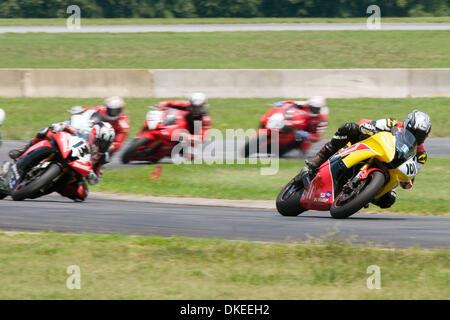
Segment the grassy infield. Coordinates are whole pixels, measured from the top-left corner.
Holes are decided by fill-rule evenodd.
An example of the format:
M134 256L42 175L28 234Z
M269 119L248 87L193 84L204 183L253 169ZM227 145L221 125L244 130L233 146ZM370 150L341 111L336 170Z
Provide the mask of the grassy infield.
M0 298L5 299L25 298L30 299L445 299L450 296L449 259L449 250L423 250L418 248L387 250L328 242L324 244L276 244L210 239L139 237L120 235L67 235L51 233L43 235L10 235L0 234L0 262L2 275L0 279ZM66 286L66 268L71 265L78 265L81 270L81 290L68 290ZM370 275L365 272L370 265L378 265L381 269L381 290L369 290L366 286L367 279Z
M265 244L204 239L87 235L66 235L50 233L41 235L0 235L0 259L2 274L0 278L0 299L106 298L167 299L391 299L444 299L450 297L449 250L398 249L387 250L336 243L326 239L318 244ZM0 35L0 67L209 67L323 68L329 67L448 67L448 46L442 45L449 36L444 32L390 33L353 33L313 34L319 50L302 50L311 40L312 34L292 33L240 35L224 34L220 41L195 35L135 35L129 38L113 35L98 37L90 35L64 37L52 35ZM148 181L149 168L106 171L104 180L96 190L105 190L159 194L221 196L233 198L273 198L280 188L300 168L298 161L282 161L280 173L276 176L260 177L257 166L164 166L162 180ZM433 117L433 136L448 136L448 99L330 99L332 116L328 136L342 122L363 117L377 118L388 115L401 118L413 107L419 106ZM96 99L0 99L0 105L6 109L8 117L2 132L9 139L30 137L37 128L65 118L60 111L74 104L96 104ZM417 179L416 190L401 193L399 201L394 210L432 214L449 212L446 204L449 185L443 177L448 171L448 159L431 159ZM216 128L254 127L258 118L267 108L268 99L210 99ZM145 113L143 106L154 103L156 99L128 99L128 108L135 134ZM82 290L66 290L66 267L74 264L81 266ZM381 267L382 290L366 289L367 267L374 264ZM167 54L176 44L180 50L178 56ZM20 21L0 20L0 24L25 24ZM207 53L192 49L206 43ZM47 112L29 112L30 107L40 111L44 107ZM77 44L78 50L67 49L70 44ZM123 176L134 183L123 184ZM251 39L253 47L243 50ZM111 49L110 42L118 44L117 49ZM408 41L404 35L410 35L415 41Z
M321 31L297 32L274 31L274 32L147 33L115 34L0 34L0 67L5 68L145 68L161 69L168 68L217 68L221 69L232 68L395 68L443 68L449 66L450 46L446 45L449 38L449 31L341 31L325 32Z

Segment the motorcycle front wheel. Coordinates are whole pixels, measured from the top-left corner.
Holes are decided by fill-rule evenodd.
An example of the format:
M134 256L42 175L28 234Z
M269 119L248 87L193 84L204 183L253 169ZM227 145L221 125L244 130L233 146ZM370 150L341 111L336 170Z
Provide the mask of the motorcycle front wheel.
M27 198L34 198L39 195L44 187L49 185L53 180L59 176L62 170L60 166L56 163L52 163L44 170L38 175L34 176L29 180L25 180L18 184L17 186L11 194L12 199L16 201L21 201Z
M124 151L121 159L123 164L127 164L128 163L132 160L135 155L138 148L145 145L149 143L150 141L151 140L146 137L139 137L141 138L136 138L132 140L132 141L129 145Z
M331 217L339 219L343 219L352 215L361 209L366 205L370 203L383 186L386 178L382 172L378 171L372 171L367 179L361 180L359 181L360 185L356 187L349 193L345 190L341 191L339 195L335 199L330 209Z
M297 216L306 210L300 204L300 198L304 190L303 185L298 186L294 185L294 179L292 179L280 192L277 197L276 202L276 207L279 213L284 216Z

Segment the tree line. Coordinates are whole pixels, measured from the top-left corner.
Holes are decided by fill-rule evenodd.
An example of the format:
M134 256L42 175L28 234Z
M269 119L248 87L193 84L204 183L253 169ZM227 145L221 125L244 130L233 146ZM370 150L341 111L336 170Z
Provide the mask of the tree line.
M93 18L185 18L208 17L336 17L340 18L355 17L367 17L366 10L369 5L376 4L381 8L381 16L396 17L421 16L450 16L450 0L299 0L0 0L0 18L62 18L67 17L66 8L70 5L78 5L81 9L81 16Z

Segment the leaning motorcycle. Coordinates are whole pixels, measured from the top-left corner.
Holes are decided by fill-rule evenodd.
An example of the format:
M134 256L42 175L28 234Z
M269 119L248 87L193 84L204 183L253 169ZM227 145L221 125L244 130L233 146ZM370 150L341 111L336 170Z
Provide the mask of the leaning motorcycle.
M412 133L402 128L395 128L390 132L379 132L364 140L339 151L321 166L312 180L309 171L306 167L282 189L276 200L276 206L279 213L284 216L296 216L307 210L330 211L332 218L347 218L372 202L398 186L400 182L409 183L418 172L415 157L417 146L416 140Z
M45 139L33 145L22 155L17 160L16 164L4 163L2 177L3 185L0 189L0 198L3 198L10 194L13 200L19 201L28 198L33 199L56 191L63 187L67 184L72 182L80 176L85 177L91 172L92 164L90 157L90 148L84 138L62 131L50 135Z
M294 149L300 147L300 149L304 154L310 149L310 143L308 143L296 140L295 132L298 130L306 130L308 123L308 115L306 111L293 107L281 107L274 107L260 119L260 126L255 135L246 141L242 153L245 158L255 153L272 153L272 136L274 136L274 132L277 131L279 140L278 143L279 151L278 155L281 156Z
M126 164L132 161L146 161L154 163L171 154L172 150L179 142L176 138L179 130L188 131L188 124L185 117L188 112L174 108L160 109L155 108L147 113L142 129L127 147L122 154L122 163Z

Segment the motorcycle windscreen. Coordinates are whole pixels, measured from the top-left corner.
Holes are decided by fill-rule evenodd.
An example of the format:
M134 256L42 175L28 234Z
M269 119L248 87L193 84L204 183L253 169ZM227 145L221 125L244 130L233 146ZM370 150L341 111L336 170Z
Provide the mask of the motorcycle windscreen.
M326 161L320 168L317 174L302 194L300 201L302 207L308 210L321 210L325 211L329 210L334 200L334 189L333 178L330 165L330 161Z

